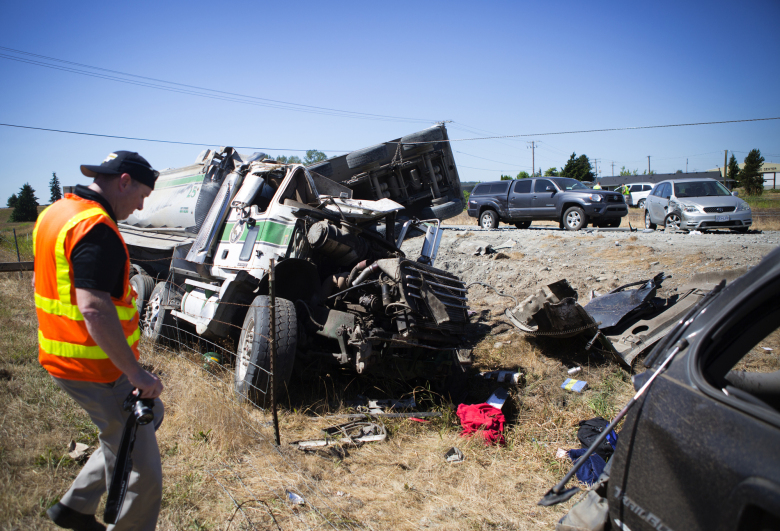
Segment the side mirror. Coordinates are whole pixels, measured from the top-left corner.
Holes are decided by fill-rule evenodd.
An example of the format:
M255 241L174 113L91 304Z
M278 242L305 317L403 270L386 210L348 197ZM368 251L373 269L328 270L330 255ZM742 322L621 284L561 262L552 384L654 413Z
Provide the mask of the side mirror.
M735 197L738 197L739 195L738 191L733 191L731 195Z
M555 189L553 187L549 186L547 186L546 189L546 191L555 192Z

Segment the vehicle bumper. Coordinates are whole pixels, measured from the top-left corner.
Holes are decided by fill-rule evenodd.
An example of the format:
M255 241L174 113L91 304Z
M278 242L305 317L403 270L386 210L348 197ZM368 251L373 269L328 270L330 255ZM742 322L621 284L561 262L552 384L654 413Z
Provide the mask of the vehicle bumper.
M476 218L477 217L477 213L478 211L476 207L472 208L470 206L467 210L467 212L468 216Z
M622 218L628 214L628 207L622 203L593 203L584 205L585 214L590 218L597 218L601 219L608 218Z
M697 230L722 229L739 228L745 228L752 225L752 212L732 212L725 214L693 213L684 212L681 217L680 229ZM725 220L715 218L723 218L728 218Z

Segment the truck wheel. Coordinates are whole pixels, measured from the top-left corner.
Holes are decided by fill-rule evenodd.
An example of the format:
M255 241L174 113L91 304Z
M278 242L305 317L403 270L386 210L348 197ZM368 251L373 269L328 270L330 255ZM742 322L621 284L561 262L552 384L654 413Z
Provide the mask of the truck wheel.
M530 221L519 221L521 222L516 222L515 225L518 229L528 229L530 226L532 222Z
M576 206L572 206L567 209L564 214L563 219L564 228L567 230L575 231L587 226L587 218L582 208Z
M645 201L645 199L640 199L637 203L637 207L640 209L644 209Z
M332 166L330 162L325 161L306 167L311 172L315 172L324 177L331 177L333 174L333 170Z
M434 126L419 132L408 135L401 138L401 143L408 142L434 142L443 140L444 136L442 129L438 126ZM402 148L406 151L418 148L431 146L428 144L404 144Z
M347 166L351 169L355 169L381 160L387 157L387 146L384 144L379 144L374 146L358 150L351 153L346 156Z
M270 387L270 297L262 295L255 298L245 317L238 345L235 367L235 390L240 400L248 400L263 408L270 406L271 402ZM276 398L280 397L289 384L295 358L298 332L295 306L290 300L276 298L276 321L275 326L277 344L275 366Z
M135 290L137 294L136 304L139 317L144 315L144 310L146 303L149 299L155 287L155 280L146 274L136 274L129 281L132 286Z
M495 211L491 210L486 210L480 215L479 222L480 226L485 229L492 229L497 228L499 224L498 217Z
M645 228L654 230L658 227L657 226L656 224L652 222L649 211L645 209L645 217L644 215L645 223Z
M181 300L181 296L175 288L162 281L155 286L144 309L144 313L139 324L143 335L149 339L154 345L162 344L169 338L174 337L173 330L175 323L174 319L169 309L165 308L166 305L175 305Z
M445 220L457 216L463 212L463 204L460 200L456 200L444 203L444 204L427 207L422 208L420 212L420 219L434 219Z

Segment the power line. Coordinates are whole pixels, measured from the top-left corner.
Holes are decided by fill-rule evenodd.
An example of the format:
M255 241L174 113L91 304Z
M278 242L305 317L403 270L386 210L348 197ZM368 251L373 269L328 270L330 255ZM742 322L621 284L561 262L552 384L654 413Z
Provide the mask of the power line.
M44 131L79 135L120 139L151 142L208 147L213 147L221 144L212 143L199 143L175 141L142 138L113 135L91 133L61 130L19 125L0 123L0 126L10 127ZM282 148L254 147L250 146L231 146L237 149L267 150L270 151L295 151L304 152L309 150L304 149ZM345 153L351 150L318 150L325 152L332 152Z
M425 123L434 123L434 120L393 116L344 110L296 103L235 93L169 81L112 70L46 56L0 46L0 49L14 53L73 66L62 66L24 57L17 57L5 54L0 54L1 58L57 70L139 86L214 99L300 112L374 120ZM124 79L113 74L139 79L145 81L137 81L130 79ZM85 71L79 68L86 68L98 71L94 72ZM164 83L171 86L163 86L158 83Z
M761 118L719 121L673 124L611 128L584 130L538 133L507 135L499 136L441 140L418 142L403 142L403 144L432 144L446 141L450 142L499 139L508 138L514 138L538 136L545 136L588 133L607 132L633 130L684 127L707 125L727 124L764 121L776 120L780 120L780 117L771 117L769 118ZM397 144L402 142L394 142Z
M454 150L456 154L457 153L477 158L484 160L498 163L502 164L506 164L523 168L527 168L526 166L522 166L518 164L510 163L508 163L504 161L499 161L482 157L467 153L460 151Z

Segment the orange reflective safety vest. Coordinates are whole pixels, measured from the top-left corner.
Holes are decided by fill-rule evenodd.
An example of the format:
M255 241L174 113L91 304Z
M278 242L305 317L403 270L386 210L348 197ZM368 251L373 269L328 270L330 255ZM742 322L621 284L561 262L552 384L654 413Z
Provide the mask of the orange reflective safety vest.
M128 257L124 267L123 300L112 298L128 344L138 360L138 344L140 337L135 299L136 294L129 282L130 261L127 249L115 223L103 208L96 202L87 200L67 193L64 198L55 203L39 215L33 234L35 261L35 303L39 326L39 362L52 376L64 379L106 383L116 381L122 374L89 334L83 317L76 303L71 257L71 253L78 242L95 226L102 223L113 229L122 241Z

